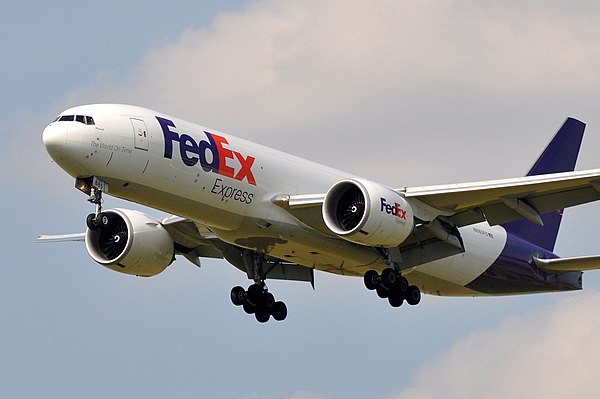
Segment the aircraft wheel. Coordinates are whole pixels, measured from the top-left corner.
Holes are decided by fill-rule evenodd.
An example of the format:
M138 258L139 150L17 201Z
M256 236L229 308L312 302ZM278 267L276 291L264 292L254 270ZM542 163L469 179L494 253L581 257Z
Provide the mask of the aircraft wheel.
M400 293L405 294L407 293L409 286L408 280L405 277L401 276L398 278L397 289Z
M383 299L388 298L389 294L389 291L382 287L377 287L376 290L378 296Z
M404 299L402 295L398 293L394 293L388 297L388 300L389 304L393 307L400 307L403 303Z
M406 301L411 305L416 305L420 302L421 298L421 293L418 287L413 285L408 287L408 290L406 296Z
M242 306L243 306L244 311L248 314L253 314L255 313L257 309L256 306L253 305L247 302L244 302Z
M253 284L249 286L247 293L247 297L250 302L255 305L259 304L262 297L263 291L263 289L261 285L257 284Z
M89 230L95 230L99 227L98 226L96 222L96 215L93 213L91 213L87 216L86 220L86 224Z
M105 213L101 213L97 215L96 219L96 223L99 227L104 228L108 226L110 221L110 220L107 214Z
M382 271L381 278L381 282L386 288L391 289L395 288L397 284L398 280L398 276L393 268L387 268Z
M364 275L364 283L367 289L370 290L375 290L378 284L379 274L374 270L368 270Z
M256 320L261 323L264 323L268 321L270 317L270 313L265 309L261 307L256 310L255 315Z
M233 288L232 288L230 296L231 296L231 300L234 305L239 306L243 305L245 301L244 300L244 295L245 291L243 287L237 286Z
M267 312L271 313L272 310L275 304L275 299L274 297L271 293L267 292L263 294L263 295L261 303L261 307L265 309Z
M279 321L283 321L287 316L287 308L284 302L280 301L276 301L272 310L272 314L275 320Z

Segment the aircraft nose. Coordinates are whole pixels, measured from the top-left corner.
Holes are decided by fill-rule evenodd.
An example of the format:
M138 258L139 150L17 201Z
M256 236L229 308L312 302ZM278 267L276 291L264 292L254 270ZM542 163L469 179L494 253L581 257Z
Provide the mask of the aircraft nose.
M55 159L60 156L64 149L66 144L68 131L66 127L60 124L52 123L44 129L42 137L44 145L47 151L51 157Z

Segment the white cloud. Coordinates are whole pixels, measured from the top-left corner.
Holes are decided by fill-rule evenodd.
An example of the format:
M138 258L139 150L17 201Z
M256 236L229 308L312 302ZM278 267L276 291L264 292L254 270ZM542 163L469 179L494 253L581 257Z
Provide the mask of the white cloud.
M554 304L523 315L509 318L493 329L475 332L455 343L449 351L422 367L411 386L395 398L482 398L531 397L556 398L574 397L581 398L596 398L600 392L597 374L597 364L600 357L600 341L597 336L600 329L600 292L589 292L585 294L571 294L564 296Z
M288 399L324 399L324 396L323 396L319 394L308 392L303 391L295 393Z
M525 172L542 146L568 113L574 112L600 127L594 107L600 93L600 81L595 77L600 67L598 7L591 3L578 12L558 5L524 6L519 3L430 1L422 2L381 0L376 2L314 1L297 2L264 1L251 3L245 9L221 13L210 26L185 31L176 41L151 50L127 78L112 82L104 75L94 84L76 91L62 102L63 107L90 102L122 102L144 105L185 118L395 186L427 184L509 176ZM514 161L509 165L489 160L497 152L511 151Z
M290 399L323 399L326 397L325 396L311 392L305 391L297 391L287 398ZM264 399L262 398L264 397L255 395L244 399Z
M533 154L540 150L539 136L546 140L573 107L599 92L600 53L596 50L600 32L596 19L599 7L589 7L580 13L566 12L559 6L525 7L517 3L375 1L369 3L340 1L256 2L242 10L221 14L210 27L186 30L177 41L150 51L134 71L126 84L111 85L104 81L76 92L66 101L70 104L93 101L127 102L146 105L317 160L375 178L389 173L388 168L401 171L398 177L385 177L389 182L417 184L426 179L435 182L453 180L460 174L473 177L508 176L500 167L485 174L477 166L488 159L484 152L496 147L508 148L503 136L523 143L516 153ZM473 155L473 164L456 164L455 156ZM532 160L528 159L515 167L515 171L525 170ZM548 120L542 126L532 114L541 114ZM414 173L404 172L417 169L420 174L412 181ZM373 158L388 160L384 163L372 162ZM532 125L537 135L531 138Z

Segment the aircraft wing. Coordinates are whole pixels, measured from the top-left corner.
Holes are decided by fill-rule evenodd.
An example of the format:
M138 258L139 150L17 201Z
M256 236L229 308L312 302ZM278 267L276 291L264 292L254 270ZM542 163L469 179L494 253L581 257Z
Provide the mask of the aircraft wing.
M600 169L522 177L518 178L436 186L404 188L397 191L405 196L409 202L418 201L416 208L422 208L416 215L428 221L424 213L448 217L458 226L468 225L486 220L491 225L501 224L520 219L527 219L538 224L542 224L540 215L573 206L600 200Z
M85 242L85 233L75 233L73 234L49 235L39 235L35 242Z
M160 221L161 225L167 230L173 241L176 254L182 255L189 261L199 267L201 266L200 258L212 258L225 259L252 278L254 270L247 267L242 249L224 242L220 239L206 227L201 224L185 218L173 215ZM279 262L270 268L267 274L269 278L274 279L302 281L308 281L314 286L314 273L312 269L289 262ZM47 235L39 235L36 242L84 242L86 233L77 233L73 234Z
M191 221L177 216L173 216L163 220L161 223L169 233L173 239L176 253L183 255L187 259L200 268L199 257L210 258L223 258L220 252L215 249L209 240L217 238L208 229L200 227ZM86 233L75 233L71 234L48 235L44 234L37 237L36 242L44 243L47 242L84 242Z
M541 215L577 205L600 200L600 169L540 175L507 179L435 186L411 187L395 190L406 198L413 208L416 217L424 221L431 221L440 216L448 218L458 227L485 221L492 225L501 224L521 219L527 219L537 224L542 224ZM272 201L285 209L303 223L322 232L332 234L325 225L322 218L322 205L326 194L311 194L307 195L278 196Z
M198 257L219 258L223 256L210 244L210 240L216 238L208 229L197 226L194 222L177 216L172 216L161 221L161 223L169 233L173 239L176 252L183 255L195 264L199 266ZM42 234L37 237L36 242L85 242L86 232L82 233L51 235Z
M206 227L191 220L176 216L172 216L160 222L170 234L174 241L176 252L183 255L191 262L200 267L199 258L223 258L240 270L247 273L248 278L253 278L254 268L250 268L244 253L243 249L224 242L220 239ZM272 279L303 281L308 281L314 286L314 270L291 262L279 261L267 271L268 277Z

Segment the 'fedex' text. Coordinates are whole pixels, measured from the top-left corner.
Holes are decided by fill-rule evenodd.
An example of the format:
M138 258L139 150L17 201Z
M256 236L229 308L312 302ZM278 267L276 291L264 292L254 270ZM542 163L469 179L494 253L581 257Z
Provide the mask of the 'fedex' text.
M382 197L380 197L381 205L381 211L395 216L399 219L407 220L406 219L406 215L407 211L402 209L400 204L396 203L393 205L387 204L386 199Z
M249 184L256 185L256 181L252 171L252 168L255 158L250 155L246 156L227 147L228 143L227 139L214 133L204 132L208 140L201 140L197 142L190 136L186 134L180 134L170 129L176 127L173 121L164 118L156 117L161 126L164 136L165 143L164 154L165 158L172 159L173 149L173 141L178 143L180 155L182 160L185 165L192 167L199 163L203 170L207 172L212 172L241 181L246 179ZM229 165L226 163L230 161Z

